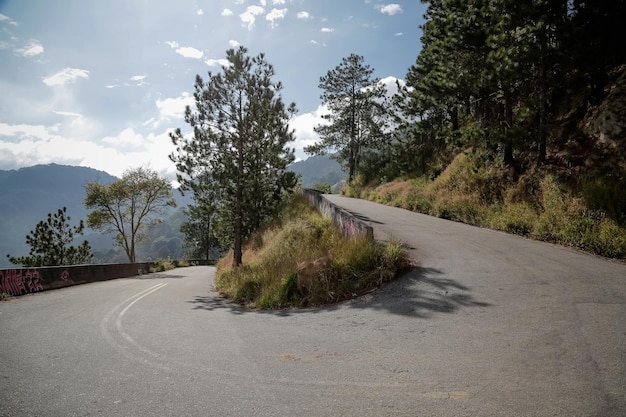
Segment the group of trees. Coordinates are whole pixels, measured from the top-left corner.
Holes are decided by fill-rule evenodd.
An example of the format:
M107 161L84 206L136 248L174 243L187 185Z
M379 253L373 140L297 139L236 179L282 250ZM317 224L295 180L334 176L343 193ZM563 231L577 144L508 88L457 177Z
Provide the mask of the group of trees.
M511 0L434 0L429 3L423 27L422 49L415 63L408 71L406 89L395 101L400 126L384 155L419 155L415 162L387 160L392 169L424 174L433 169L433 164L451 147L475 147L500 156L503 164L519 169L526 164L545 164L552 125L559 114L570 110L572 95L583 93L591 104L597 103L604 97L607 75L614 66L626 63L626 50L619 44L626 35L626 1L544 0L522 2Z
M500 158L502 164L519 170L526 164L545 164L551 126L574 86L587 92L588 102L597 103L604 97L608 70L626 62L626 50L619 44L626 36L626 0L604 1L572 0L536 0L530 3L511 0L431 0L424 18L422 49L396 95L392 99L363 57L352 53L320 79L321 99L327 109L323 122L315 129L321 141L304 149L308 154L330 154L342 164L351 182L358 174L366 179L404 175L431 175L455 149L471 147ZM294 150L287 145L295 139L288 123L296 112L295 104L285 105L281 97L282 83L274 81L275 71L262 54L250 58L245 47L226 51L227 62L219 73L210 73L206 83L198 74L194 87L195 108L187 107L184 117L192 132L186 134L180 128L169 135L176 149L169 157L176 166L181 190L193 193L195 203L186 210L188 221L182 225L187 247L194 256L207 257L212 246L233 247L235 266L242 263L242 242L269 217L275 215L298 180L287 168L294 159ZM108 185L87 183L86 207L94 210L86 221L90 227L114 233L132 263L136 259L135 243L143 238L145 228L166 207L173 204L170 185L154 173L141 169L129 172L118 182ZM36 253L40 248L34 244L37 234L51 240L50 229L64 229L58 241L67 244L73 237L60 212L38 226L28 239ZM89 247L85 244L67 253L57 249L53 258L44 260L31 252L32 263L84 260ZM25 258L10 258L15 262L30 261ZM82 223L73 233L82 232Z
M147 228L160 221L160 216L165 208L177 205L172 197L172 188L168 181L149 169L139 168L126 171L120 180L107 184L88 182L85 187L86 191L85 206L93 211L88 215L87 224L92 229L114 234L118 245L125 251L129 262L136 262L136 245L145 239ZM12 263L29 267L82 264L88 262L93 256L89 243L85 240L78 246L74 246L76 235L82 234L85 226L82 219L78 226L70 226L71 218L67 215L65 206L54 214L48 214L47 221L41 221L26 237L26 243L31 247L29 256L18 257L6 255Z

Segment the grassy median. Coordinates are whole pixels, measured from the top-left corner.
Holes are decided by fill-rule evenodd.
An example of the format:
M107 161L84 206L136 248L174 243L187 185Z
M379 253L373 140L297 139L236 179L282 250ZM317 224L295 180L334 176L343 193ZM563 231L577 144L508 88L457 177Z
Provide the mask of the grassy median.
M347 238L329 220L325 219L301 196L295 195L278 220L253 235L244 247L242 267L232 268L232 251L218 263L216 286L221 293L237 302L254 308L273 309L292 307L316 306L348 299L369 291L392 279L409 265L407 255L399 242L378 242L365 238Z

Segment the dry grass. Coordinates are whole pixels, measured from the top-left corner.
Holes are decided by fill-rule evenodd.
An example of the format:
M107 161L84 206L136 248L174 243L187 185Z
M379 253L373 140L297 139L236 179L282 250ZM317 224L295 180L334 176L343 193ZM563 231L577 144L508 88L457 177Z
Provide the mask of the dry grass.
M282 221L256 233L243 248L243 266L232 268L232 251L219 261L216 285L219 291L239 303L258 308L277 308L311 306L340 301L369 290L394 277L399 271L408 266L406 254L399 243L380 244L365 238L347 238L327 220L322 218L304 199L297 196L281 217ZM328 267L320 270L313 287L298 290L297 285L298 265L327 256L330 260Z
M626 259L626 195L623 191L624 183L615 180L603 181L596 179L576 187L566 186L560 182L558 178L543 171L529 171L513 182L507 170L499 166L483 167L470 151L459 154L445 170L435 179L404 179L369 188L362 185L347 191L355 196L439 217L483 227L487 227L532 238L575 247L604 256Z

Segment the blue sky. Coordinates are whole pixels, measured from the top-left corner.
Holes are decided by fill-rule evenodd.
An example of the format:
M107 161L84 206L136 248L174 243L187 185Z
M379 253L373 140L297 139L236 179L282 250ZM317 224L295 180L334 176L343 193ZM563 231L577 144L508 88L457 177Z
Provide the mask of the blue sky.
M176 170L167 157L173 149L167 133L178 127L186 129L182 114L186 105L193 105L192 92L196 73L207 79L207 71L219 72L227 49L244 45L252 56L262 52L277 71L275 80L284 83L283 98L286 103L295 102L300 113L290 123L296 131L295 153L299 159L307 158L301 148L316 141L313 129L323 112L320 99L319 78L352 53L362 55L378 77L390 83L396 78L403 79L419 53L421 30L426 5L417 0L378 2L371 0L178 0L173 2L144 0L0 0L0 170L52 163L93 167L120 177L126 169L144 166L172 179Z

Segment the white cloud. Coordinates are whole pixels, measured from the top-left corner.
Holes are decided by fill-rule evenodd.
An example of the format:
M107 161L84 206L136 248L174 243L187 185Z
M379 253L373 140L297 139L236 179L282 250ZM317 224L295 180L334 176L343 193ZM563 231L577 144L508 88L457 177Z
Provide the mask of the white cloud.
M402 32L398 32L394 34L394 36L399 37L404 35L404 33Z
M232 64L226 59L206 59L204 62L209 66L211 67L216 66L229 66Z
M307 20L312 18L312 17L309 12L303 11L301 11L297 13L297 17L298 19Z
M275 27L277 23L275 22L279 19L284 19L288 10L287 8L281 9L277 9L273 8L266 16L266 21L267 19L270 23L271 27L273 28Z
M272 0L272 4L275 5L284 5L286 4L286 0Z
M182 95L176 98L169 98L162 100L157 100L156 105L159 111L160 119L169 120L173 118L183 118L186 106L193 106L195 103L195 99L191 94L187 92L183 92Z
M64 116L76 118L82 118L83 116L82 114L74 112L64 111L54 111L54 113L59 115Z
M116 136L109 136L102 138L102 142L113 146L117 148L123 148L126 150L130 149L137 150L143 149L145 146L142 135L139 134L134 131L133 128L126 128Z
M43 79L44 83L49 86L54 86L63 85L69 82L72 82L78 78L82 78L89 79L89 71L87 70L72 68L65 68L59 72Z
M315 40L310 40L310 43L314 45L324 46L325 48L326 44L325 43L321 43Z
M404 12L403 11L402 7L398 4L388 4L386 5L380 5L376 6L376 9L380 12L391 16L400 13Z
M295 130L295 136L296 140L292 146L295 147L296 153L296 157L299 161L305 159L309 156L304 152L303 148L314 144L320 140L319 135L314 131L314 127L318 125L327 123L322 117L322 115L327 114L328 110L327 106L320 105L315 111L295 116L289 126Z
M0 137L5 138L18 135L23 136L30 138L47 138L50 136L49 129L42 125L31 125L25 124L11 125L4 123L0 123ZM0 141L1 145L4 141Z
M232 16L234 14L233 11L227 8L224 8L221 14L223 16Z
M242 26L247 27L249 31L254 27L256 18L256 16L261 14L265 11L262 7L258 6L249 6L244 13L240 14L239 16L242 22Z
M240 44L238 41L234 40L229 40L229 45L233 48L235 48L241 45Z
M331 33L334 32L335 29L333 28L323 27L321 30L321 32L327 33Z
M201 16L204 15L203 9L199 8L197 11L197 15Z
M173 41L166 41L165 43L173 49L175 49L175 52L184 57L189 58L199 59L203 57L203 52L195 48L191 47L181 47L177 42Z
M79 131L59 133L58 126L28 125L11 125L0 122L0 167L17 168L39 164L52 163L91 167L119 177L130 167L149 166L163 176L174 179L175 168L167 156L175 150L169 137L170 128L158 133L143 134L128 127L115 136L107 136L97 141L93 135L89 138ZM71 112L55 112L60 115L74 117L76 121L85 119L79 114Z
M13 26L18 26L18 23L14 21L9 17L5 15L1 14L0 15L0 22L5 22Z
M199 59L203 57L203 52L195 48L191 47L181 47L176 50L176 54L177 53L184 57L189 58Z
M139 86L145 85L149 84L145 81L145 78L148 76L144 74L145 75L136 75L131 77L130 80L136 82L136 85Z
M27 57L35 56L40 54L44 52L44 47L37 41L34 40L29 42L24 48L16 49L15 52L22 56Z

